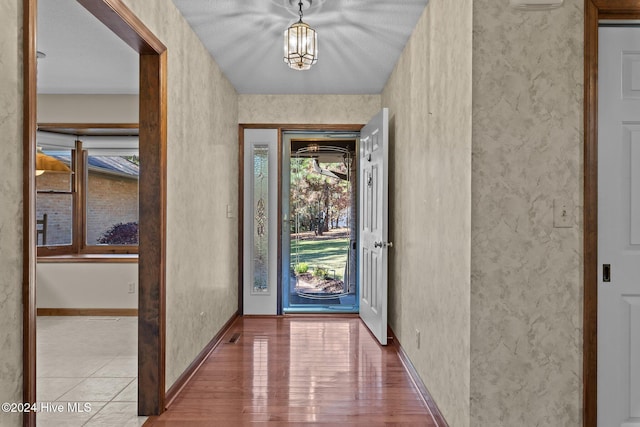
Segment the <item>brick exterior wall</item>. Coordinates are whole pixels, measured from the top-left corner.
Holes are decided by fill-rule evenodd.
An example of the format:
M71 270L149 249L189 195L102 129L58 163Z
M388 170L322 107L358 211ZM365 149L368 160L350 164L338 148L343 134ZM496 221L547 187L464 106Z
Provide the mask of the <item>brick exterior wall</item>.
M71 243L72 217L72 197L69 195L45 194L38 193L36 196L36 219L39 220L43 218L43 214L47 213L47 226L46 241L47 245L62 245ZM45 191L49 190L66 191L70 191L70 184L71 174L62 172L46 172L36 178L36 187L37 191ZM42 237L38 235L38 245L43 244Z
M87 244L96 244L99 237L116 223L138 222L138 180L95 173L90 172L88 181L87 220Z
M114 224L138 221L138 180L90 171L88 179L87 224L87 244L97 244L97 239ZM62 245L71 243L71 226L72 203L70 195L38 194L36 205L36 218L40 219L47 213L47 245ZM36 177L37 190L69 190L70 173L45 172L44 174ZM37 244L43 244L40 236Z

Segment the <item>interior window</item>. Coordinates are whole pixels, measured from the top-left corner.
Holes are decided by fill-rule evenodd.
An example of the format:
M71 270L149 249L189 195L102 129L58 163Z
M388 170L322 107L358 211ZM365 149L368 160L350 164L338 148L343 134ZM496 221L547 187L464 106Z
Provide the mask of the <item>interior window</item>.
M69 250L73 244L74 207L75 191L73 167L73 160L75 143L71 141L59 141L46 147L39 147L36 156L36 203L37 245L41 247L49 247L53 250Z
M137 253L138 239L138 186L140 159L138 153L138 136L112 136L106 137L39 134L36 167L36 215L38 256L89 253Z
M86 160L87 164L86 207L86 245L121 245L134 246L138 244L138 193L139 159L138 154L122 155L101 154L95 150L89 150Z

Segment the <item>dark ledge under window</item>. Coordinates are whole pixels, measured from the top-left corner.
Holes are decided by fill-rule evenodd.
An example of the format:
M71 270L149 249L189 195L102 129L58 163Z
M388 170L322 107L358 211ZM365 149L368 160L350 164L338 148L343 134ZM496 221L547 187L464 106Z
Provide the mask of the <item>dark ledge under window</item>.
M63 255L41 256L37 257L37 263L138 263L138 254L66 254L68 255Z

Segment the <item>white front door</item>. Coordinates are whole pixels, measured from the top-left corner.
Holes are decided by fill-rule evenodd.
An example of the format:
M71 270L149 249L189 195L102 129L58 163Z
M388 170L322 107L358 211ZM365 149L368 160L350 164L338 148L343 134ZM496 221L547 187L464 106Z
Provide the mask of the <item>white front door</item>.
M598 292L598 427L640 427L640 28L603 27L599 29L598 110L598 249L599 277Z
M361 130L360 147L359 223L360 241L359 245L360 311L360 317L382 345L387 345L387 269L389 244L388 237L388 109L384 108Z
M244 129L244 181L243 256L243 314L258 315L277 315L278 259L278 191L278 129Z

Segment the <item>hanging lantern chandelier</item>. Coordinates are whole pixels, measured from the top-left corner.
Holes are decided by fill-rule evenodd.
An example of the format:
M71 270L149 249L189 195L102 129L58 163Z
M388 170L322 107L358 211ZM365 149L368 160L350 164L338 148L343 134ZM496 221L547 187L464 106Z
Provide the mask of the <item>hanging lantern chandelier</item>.
M303 14L302 9L303 5L303 1L299 0L299 21L291 25L284 33L284 61L291 68L297 70L308 70L316 63L318 58L317 43L317 32L307 24L302 21ZM310 5L313 0L304 0Z

